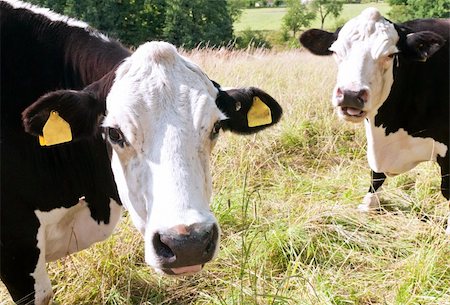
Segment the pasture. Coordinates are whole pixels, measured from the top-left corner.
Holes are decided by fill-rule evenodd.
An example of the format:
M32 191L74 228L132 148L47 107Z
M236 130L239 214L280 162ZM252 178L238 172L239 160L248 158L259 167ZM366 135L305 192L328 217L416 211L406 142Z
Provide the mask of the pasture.
M185 278L171 278L158 275L145 265L143 255L143 241L126 215L111 238L82 252L49 264L50 276L58 304L283 304L450 304L450 240L444 233L448 204L439 192L439 172L436 164L427 163L406 174L387 180L383 190L384 209L379 213L367 216L355 209L369 187L369 171L365 157L365 140L363 126L338 121L331 108L330 97L335 77L335 66L332 58L320 58L298 50L275 52L257 50L252 52L197 50L186 54L205 70L211 78L226 86L253 85L261 87L277 99L284 108L284 116L278 126L254 136L239 137L223 132L213 153L211 168L214 188L212 207L222 228L221 248L218 257L199 274ZM3 285L0 289L0 305L12 304Z
M249 29L253 30L274 31L280 31L283 23L282 19L288 9L285 7L281 7L279 8L257 8L244 10L242 15L238 21L234 23L234 30L237 32L243 31ZM330 16L326 18L324 28L334 30L337 22L341 25L344 22L357 15L363 10L368 7L377 7L384 15L389 12L390 8L388 3L372 2L367 3L355 4L345 4L341 15L337 18ZM312 28L320 28L320 19L318 15L317 17L310 26Z

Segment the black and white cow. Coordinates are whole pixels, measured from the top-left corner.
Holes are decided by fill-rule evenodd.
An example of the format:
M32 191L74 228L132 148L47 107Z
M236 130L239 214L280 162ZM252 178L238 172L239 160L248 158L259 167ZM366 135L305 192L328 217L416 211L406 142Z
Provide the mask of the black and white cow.
M280 119L282 111L278 103L262 90L252 87L225 91L212 81L193 63L178 54L174 46L163 42L150 42L142 45L133 53L82 22L18 1L0 1L1 68L1 278L16 303L47 304L53 295L45 263L86 248L110 235L119 220L123 204L128 210L135 226L143 234L145 242L145 261L159 272L172 275L196 273L217 254L219 240L219 226L209 207L212 190L209 157L221 129L243 134L254 133L274 124Z
M367 8L358 16L350 20L339 30L333 33L315 29L309 30L302 34L300 42L313 53L319 55L334 55L338 65L337 82L332 95L332 102L339 116L345 120L356 123L364 121L366 131L368 160L372 171L372 184L359 209L366 211L379 207L378 191L387 176L393 176L407 171L424 161L437 161L440 167L442 178L441 191L446 199L450 199L449 154L449 98L450 88L449 57L450 19L429 19L415 20L400 24L395 24L382 17L376 8ZM447 232L450 234L450 217Z

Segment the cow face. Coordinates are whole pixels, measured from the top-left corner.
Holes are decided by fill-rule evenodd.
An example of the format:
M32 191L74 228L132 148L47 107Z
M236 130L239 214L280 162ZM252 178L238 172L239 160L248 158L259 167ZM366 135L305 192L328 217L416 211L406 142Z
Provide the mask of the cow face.
M314 29L305 32L300 38L300 42L313 53L319 55L329 55L333 54L338 65L337 81L332 96L332 102L340 117L350 122L361 122L366 116L374 117L378 109L387 98L394 80L393 72L394 62L398 63L397 54L401 54L404 59L424 61L440 48L444 41L439 35L428 31L414 33L405 27L394 24L383 18L378 10L374 8L367 8L358 16L349 21L339 30L334 33Z
M129 212L135 226L145 237L145 261L157 270L172 275L193 273L202 269L203 265L215 256L219 242L219 226L209 207L212 189L209 159L221 129L245 134L256 132L277 122L281 115L281 108L275 100L258 88L235 89L224 91L207 77L196 65L178 54L172 45L160 42L151 42L141 46L110 75L81 91L57 91L44 96L26 110L23 115L25 128L29 133L41 135L44 125L54 113L72 127L72 141L93 136L100 131L113 149L112 158L112 168L122 202Z

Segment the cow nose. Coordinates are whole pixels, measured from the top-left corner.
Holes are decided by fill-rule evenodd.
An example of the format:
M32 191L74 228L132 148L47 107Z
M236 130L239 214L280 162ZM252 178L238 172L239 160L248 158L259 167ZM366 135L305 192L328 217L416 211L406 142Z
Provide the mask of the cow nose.
M184 225L179 225L157 233L153 236L153 245L159 260L163 268L177 268L198 265L202 265L209 261L213 258L217 244L219 235L219 231L217 225L213 223L196 223L188 226Z
M339 88L338 88L335 95L336 97L337 102L337 106L344 107L346 107L358 109L363 109L365 104L368 100L368 96L369 96L368 90L364 89L362 89L358 91L346 90Z

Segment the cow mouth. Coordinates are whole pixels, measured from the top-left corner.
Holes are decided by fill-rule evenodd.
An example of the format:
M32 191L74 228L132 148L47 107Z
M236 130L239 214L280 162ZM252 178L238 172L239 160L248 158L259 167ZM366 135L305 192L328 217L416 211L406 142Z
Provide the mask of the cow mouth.
M348 119L358 121L362 119L366 116L367 113L361 109L350 107L339 107L339 111L342 116L346 119Z
M204 265L205 264L198 264L200 265L187 266L183 267L171 268L163 268L160 270L167 275L176 276L186 276L195 274L199 272L203 269Z

